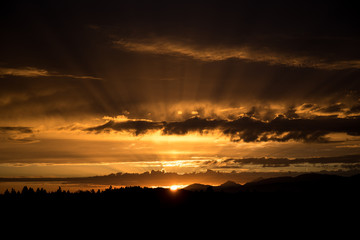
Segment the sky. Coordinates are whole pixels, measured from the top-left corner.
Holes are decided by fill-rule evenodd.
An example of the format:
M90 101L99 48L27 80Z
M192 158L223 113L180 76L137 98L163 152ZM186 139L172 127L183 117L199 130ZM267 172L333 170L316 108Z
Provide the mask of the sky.
M360 171L360 38L359 17L355 3L340 1L142 1L80 1L10 1L1 4L0 15L0 177L58 177L102 175L119 172L140 173L151 170L182 173L209 171L264 172L283 172Z

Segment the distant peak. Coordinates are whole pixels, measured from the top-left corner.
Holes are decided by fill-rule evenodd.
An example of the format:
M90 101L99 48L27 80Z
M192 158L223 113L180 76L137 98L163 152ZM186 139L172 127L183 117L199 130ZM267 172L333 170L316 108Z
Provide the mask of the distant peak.
M207 185L198 183L193 183L195 184L192 184L184 188L185 190L196 191L204 191L209 187L211 187L211 185Z
M222 187L236 187L240 185L240 184L237 183L233 181L228 181L220 185Z

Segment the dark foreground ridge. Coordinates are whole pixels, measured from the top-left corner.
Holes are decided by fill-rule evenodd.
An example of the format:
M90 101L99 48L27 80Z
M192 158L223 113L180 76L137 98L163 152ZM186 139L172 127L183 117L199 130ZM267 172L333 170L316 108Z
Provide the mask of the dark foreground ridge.
M304 174L293 177L280 177L264 179L247 183L243 185L230 181L225 182L219 186L214 186L198 184L193 184L186 187L185 190L196 191L201 191L205 190L209 191L229 193L289 193L320 194L328 194L332 193L336 194L343 193L356 193L360 191L360 174L355 175L348 177L333 175L311 173L309 174Z
M271 178L249 183L242 185L229 181L219 186L214 186L198 184L190 185L184 189L180 189L176 191L162 188L150 188L132 187L114 188L110 187L102 191L98 190L72 192L64 191L60 188L54 192L48 192L43 189L35 189L24 187L22 191L8 190L3 194L0 195L0 202L6 203L25 204L32 207L37 206L65 206L69 205L82 207L99 205L104 206L110 206L122 211L136 211L148 209L194 209L198 210L219 209L232 209L241 208L245 212L244 206L263 207L290 207L307 205L312 207L320 205L335 203L339 206L356 206L359 200L360 186L360 175L356 175L349 177L345 177L332 175L312 174L306 174L295 177L287 177Z
M98 190L70 192L59 189L53 192L48 192L43 189L34 189L26 187L21 191L10 190L0 195L0 205L3 218L11 225L18 225L20 220L25 224L32 222L39 226L38 220L45 225L53 225L54 221L77 227L86 224L96 229L98 224L134 227L140 230L139 225L156 227L167 226L173 227L174 223L186 225L190 229L204 222L207 227L220 223L226 228L233 224L234 229L248 225L257 231L266 227L273 230L287 226L297 227L305 224L310 226L325 225L331 224L337 227L346 220L346 226L352 226L357 224L356 218L360 212L360 175L345 177L331 175L311 174L306 174L295 177L282 177L265 179L241 185L231 181L226 182L218 186L196 184L190 185L184 189L173 191L163 188L130 187L114 188L110 187L102 191ZM208 233L213 231L209 228L205 228Z

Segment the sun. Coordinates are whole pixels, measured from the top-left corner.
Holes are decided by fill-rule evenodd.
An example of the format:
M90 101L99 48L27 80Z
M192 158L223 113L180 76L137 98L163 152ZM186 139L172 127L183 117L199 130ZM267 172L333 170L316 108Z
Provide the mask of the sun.
M171 187L170 185L170 190L173 191L177 191L179 187L178 185L172 185Z

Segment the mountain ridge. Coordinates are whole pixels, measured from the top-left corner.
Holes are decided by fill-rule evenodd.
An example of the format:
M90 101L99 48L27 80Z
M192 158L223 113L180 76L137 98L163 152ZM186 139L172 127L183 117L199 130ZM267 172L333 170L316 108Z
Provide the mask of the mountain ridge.
M204 191L212 189L211 191L218 192L236 193L237 192L312 192L316 193L327 192L360 192L360 174L355 175L348 177L333 175L312 173L308 173L293 177L279 177L263 179L255 182L250 182L242 185L232 181L228 181L218 186L214 186L202 184L192 184L184 188L184 190L193 191Z

